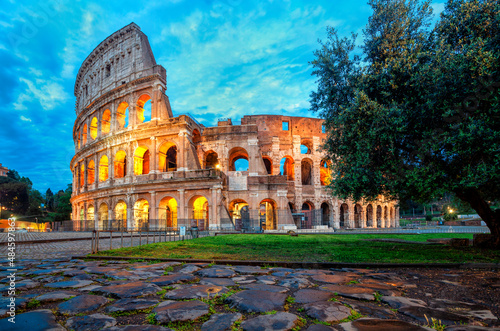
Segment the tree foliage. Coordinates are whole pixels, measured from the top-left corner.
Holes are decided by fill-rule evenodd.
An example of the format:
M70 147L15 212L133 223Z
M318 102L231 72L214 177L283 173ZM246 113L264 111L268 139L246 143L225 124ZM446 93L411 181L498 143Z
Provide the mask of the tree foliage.
M450 192L471 205L485 221L496 238L496 244L500 245L500 214L490 209L488 202L500 198L500 88L500 2L488 0L450 0L435 27L430 29L432 10L428 1L408 0L371 0L373 12L365 29L363 44L359 50L355 46L356 35L341 39L335 29L328 28L328 38L315 53L313 74L318 77L318 90L311 94L312 111L318 111L325 121L329 133L324 148L333 161L332 168L335 179L331 184L334 194L343 198L362 199L374 199L380 195L399 200L411 199L425 203Z

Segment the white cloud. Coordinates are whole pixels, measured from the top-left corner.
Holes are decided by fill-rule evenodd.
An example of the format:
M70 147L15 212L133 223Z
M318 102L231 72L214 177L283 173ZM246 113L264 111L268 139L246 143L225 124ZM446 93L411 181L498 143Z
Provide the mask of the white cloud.
M51 80L35 79L35 81L24 78L20 78L19 80L27 85L26 90L20 94L17 100L14 104L14 108L17 110L24 110L28 108L23 104L28 101L37 100L44 110L51 110L63 103L68 99L68 94L64 90L63 86Z
M20 119L23 121L28 122L32 122L32 120L31 119L24 116L20 116Z

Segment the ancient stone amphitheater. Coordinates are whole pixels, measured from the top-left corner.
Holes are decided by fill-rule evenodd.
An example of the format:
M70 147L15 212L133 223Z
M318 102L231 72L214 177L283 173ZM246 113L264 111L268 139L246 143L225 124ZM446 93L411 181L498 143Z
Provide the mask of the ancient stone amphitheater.
M72 217L78 225L103 229L111 227L156 229L165 227L196 226L200 228L267 231L297 229L310 229L395 227L399 225L398 209L394 201L361 202L343 201L331 196L326 188L330 175L327 161L319 148L325 136L322 119L273 115L245 115L237 126L229 119L220 119L215 127L206 127L188 114L174 115L166 94L167 84L166 69L156 63L147 37L136 24L132 23L111 35L98 45L82 64L77 76L74 91L76 98L76 117L73 133L76 152L70 166L73 174Z

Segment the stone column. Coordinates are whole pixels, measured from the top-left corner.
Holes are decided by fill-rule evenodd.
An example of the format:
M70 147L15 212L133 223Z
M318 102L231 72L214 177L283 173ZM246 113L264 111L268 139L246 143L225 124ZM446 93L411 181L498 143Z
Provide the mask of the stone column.
M348 219L347 223L349 228L354 228L355 226L354 217L355 211L354 204L350 203L347 203L349 212L348 213Z
M156 192L154 191L150 191L150 199L149 206L150 214L149 225L151 229L157 229L158 225L157 206L156 196ZM153 222L150 221L153 220Z
M366 211L366 207L364 207L361 212L361 216L360 227L362 228L366 228L367 226L367 221L366 216L367 212Z
M100 139L102 135L102 111L98 111L96 115L97 121L97 133L96 140Z
M154 137L150 137L151 143L151 150L150 169L150 174L155 174L159 173L158 164L157 142L157 138L153 136Z
M86 157L83 162L84 166L84 183L83 190L86 191L87 191L88 185L88 162Z
M334 229L339 229L340 227L340 209L338 201L339 200L335 198L333 205L334 210L333 211L333 217L334 217L333 221L333 225Z
M211 203L209 209L209 228L212 227L216 227L220 226L220 220L217 219L218 200L217 199L217 190L216 186L215 186L210 189L211 193Z
M180 142L180 148L178 151L178 157L177 155L178 164L177 171L185 171L189 169L187 169L186 150L186 137L188 133L185 129L182 129L178 134Z
M99 224L99 217L98 212L99 208L98 204L98 200L96 197L94 200L93 198L94 212L94 229L100 229Z
M263 162L262 160L258 160L261 158L260 153L258 153L258 139L256 138L249 138L248 141L248 148L247 153L248 151L249 165L248 172L249 176L258 176L259 174L259 162Z
M126 198L127 208L127 227L128 229L132 229L134 226L134 222L133 215L134 217L133 208L134 208L131 195L129 194L128 193Z
M395 217L396 227L400 227L400 211L399 207L396 207L395 210Z
M184 220L184 223L187 214L187 210L186 212L187 207L185 204L185 189L178 189L179 195L179 202L177 210L178 210L178 220Z

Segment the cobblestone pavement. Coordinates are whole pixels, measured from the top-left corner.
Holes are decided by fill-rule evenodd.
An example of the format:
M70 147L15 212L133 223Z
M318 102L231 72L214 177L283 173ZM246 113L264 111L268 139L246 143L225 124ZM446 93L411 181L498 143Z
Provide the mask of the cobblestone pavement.
M32 259L65 258L75 256L79 256L87 254L91 252L91 240L76 240L74 241L56 241L44 243L22 243L15 246L16 259ZM123 243L123 247L138 246L140 243L145 244L146 242L153 243L153 237L151 234L148 239L144 236L139 237L135 235L132 239L128 236L124 236ZM112 248L120 248L122 244L121 238L112 239L112 246L110 246L110 239L100 239L99 244L99 250L106 250ZM4 245L0 247L0 258L7 258L8 246ZM179 237L167 236L167 240L178 240ZM158 236L155 236L154 241L159 241ZM162 237L161 241L164 241L165 237Z
M500 283L497 271L471 270L400 269L396 270L340 269L321 270L317 269L293 269L276 267L236 266L199 263L162 262L156 263L115 261L85 261L66 257L40 260L21 260L16 262L16 324L8 322L9 286L7 260L1 261L0 308L0 330L173 330L314 330L431 330L430 325L439 330L491 330L500 325L498 303Z
M25 241L42 240L56 240L60 239L81 238L91 238L92 232L32 232L24 233L16 232L15 237L17 242ZM8 242L8 234L5 232L0 233L0 242Z

